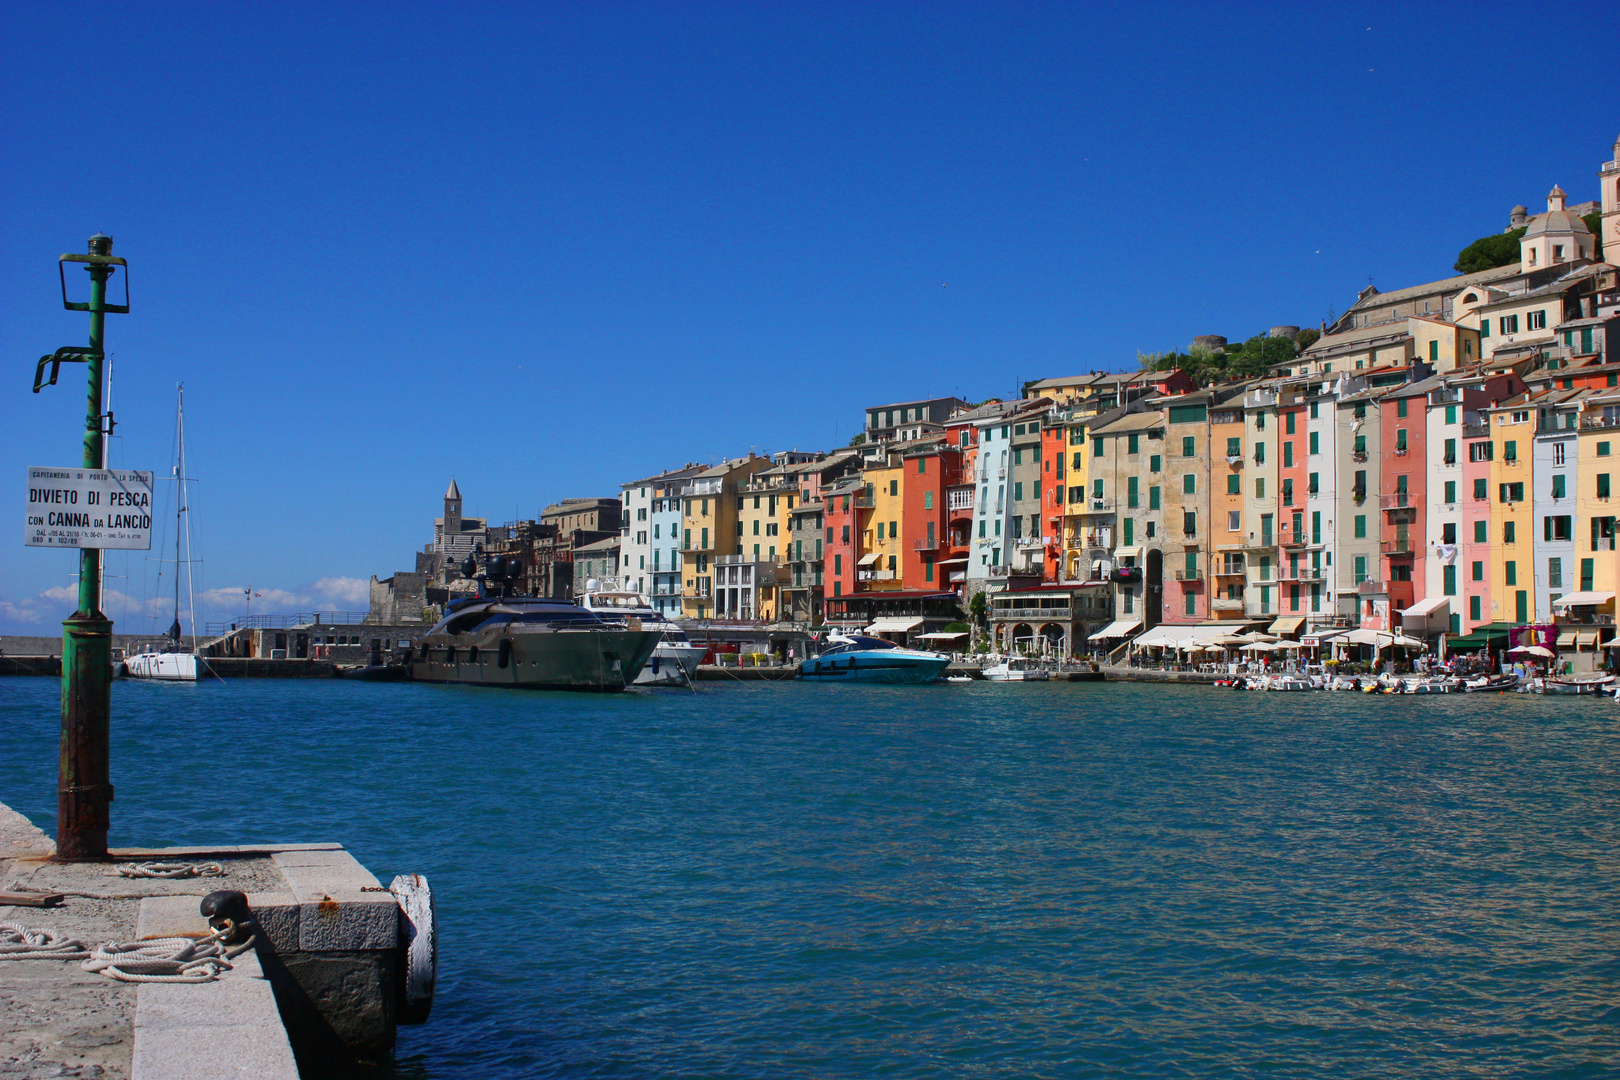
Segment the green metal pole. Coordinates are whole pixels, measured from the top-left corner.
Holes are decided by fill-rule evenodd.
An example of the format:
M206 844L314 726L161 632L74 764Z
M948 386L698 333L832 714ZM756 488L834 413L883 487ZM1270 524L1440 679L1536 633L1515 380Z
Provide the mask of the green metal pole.
M81 549L78 609L64 624L62 668L62 735L60 752L56 859L60 861L106 860L110 802L113 796L110 775L111 622L99 609L101 570L100 549ZM83 443L83 466L98 471L103 467L102 400L106 284L115 267L95 262L86 267L91 277L90 326L87 415ZM110 255L112 240L99 234L90 240L91 255Z

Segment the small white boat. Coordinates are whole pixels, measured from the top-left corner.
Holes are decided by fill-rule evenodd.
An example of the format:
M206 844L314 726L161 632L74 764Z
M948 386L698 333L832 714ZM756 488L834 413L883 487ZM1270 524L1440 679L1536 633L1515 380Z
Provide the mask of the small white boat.
M1009 657L999 664L983 669L982 674L986 680L999 682L1046 681L1051 675L1034 660L1021 657Z
M1455 688L1455 680L1442 677L1431 677L1419 676L1402 680L1403 692L1407 694L1424 694L1451 693Z
M127 655L124 661L124 672L128 678L164 681L198 681L198 660L196 654L196 626L191 573L195 558L189 543L189 503L183 404L183 386L177 387L176 450L173 471L175 486L174 618L163 643L144 643L133 655ZM191 647L181 645L182 633L180 595L182 565L186 566L187 604L192 626ZM187 542L187 559L182 560L182 538Z
M1474 678L1469 679L1464 682L1462 688L1463 692L1499 692L1516 689L1519 683L1519 677L1509 674L1501 674L1495 675L1483 674Z
M1273 691L1307 691L1317 688L1312 685L1311 680L1301 675L1289 673L1270 676L1266 682L1265 689Z
M953 675L946 677L945 681L949 683L958 683L956 684L969 683L975 681L971 676L965 675Z
M1587 675L1556 678L1549 677L1539 680L1541 688L1540 692L1549 695L1597 695L1603 692L1616 681L1614 675Z

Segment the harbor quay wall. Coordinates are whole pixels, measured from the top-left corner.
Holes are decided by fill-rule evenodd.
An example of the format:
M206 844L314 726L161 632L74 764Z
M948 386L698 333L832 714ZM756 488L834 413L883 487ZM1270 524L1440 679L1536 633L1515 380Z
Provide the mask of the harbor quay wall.
M216 981L188 985L117 982L63 960L9 961L5 989L14 1016L28 1016L27 1027L0 1030L5 1054L21 1051L25 1076L88 1075L154 1080L225 1076L272 1080L347 1075L387 1060L399 1023L424 1021L426 1010L404 1003L404 954L417 929L391 888L384 885L338 844L225 845L205 847L117 849L110 854L117 862L213 862L221 868L219 876L172 879L132 878L110 888L105 863L55 863L50 836L0 804L0 872L20 895L0 904L0 918L95 942L203 934L210 928L198 908L204 895L224 888L245 894L256 929L256 947L236 957Z

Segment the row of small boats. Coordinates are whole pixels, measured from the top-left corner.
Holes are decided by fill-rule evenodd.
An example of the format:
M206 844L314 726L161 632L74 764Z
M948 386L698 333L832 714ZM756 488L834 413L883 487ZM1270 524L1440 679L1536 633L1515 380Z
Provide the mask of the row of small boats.
M1467 678L1445 674L1392 675L1386 674L1354 676L1293 673L1289 672L1249 676L1237 676L1216 681L1215 686L1229 689L1298 692L1321 690L1373 694L1432 694L1512 691L1559 696L1593 696L1610 693L1620 699L1620 690L1614 675L1598 674L1577 676L1524 678L1511 673L1479 675Z

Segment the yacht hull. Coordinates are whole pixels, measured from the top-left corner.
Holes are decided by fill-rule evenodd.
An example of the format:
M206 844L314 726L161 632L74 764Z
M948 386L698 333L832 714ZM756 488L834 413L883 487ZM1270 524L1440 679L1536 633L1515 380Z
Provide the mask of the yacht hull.
M854 682L896 684L919 684L937 681L950 662L950 657L904 650L883 650L871 652L844 652L829 656L808 658L800 664L798 675L802 679L825 682Z
M125 677L158 681L197 681L198 675L197 657L191 653L139 653L124 660Z
M685 685L691 680L703 656L707 651L707 647L673 643L666 640L659 643L651 657L636 677L633 686Z
M621 691L638 678L660 641L660 632L608 628L604 629L563 629L554 631L449 635L432 635L419 642L410 667L412 681L493 686L513 688L589 691Z

